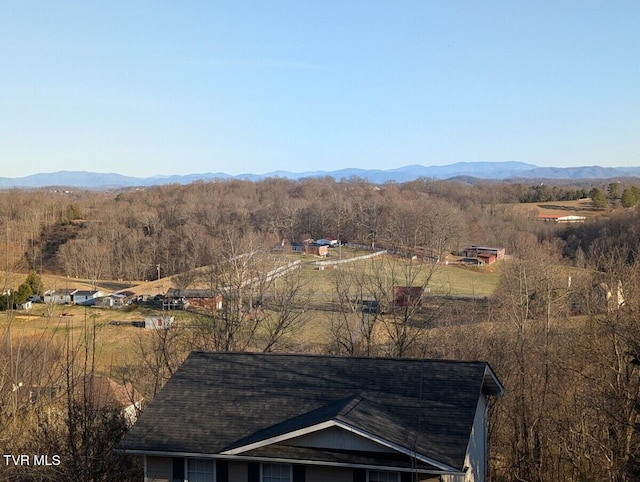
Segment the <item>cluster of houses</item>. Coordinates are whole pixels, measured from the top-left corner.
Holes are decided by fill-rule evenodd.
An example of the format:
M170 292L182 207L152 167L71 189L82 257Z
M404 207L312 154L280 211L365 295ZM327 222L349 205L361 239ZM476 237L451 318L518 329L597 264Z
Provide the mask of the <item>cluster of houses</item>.
M150 297L141 296L131 291L122 291L105 295L101 290L58 289L45 291L43 296L34 296L27 302L16 307L20 309L31 309L33 302L42 302L47 304L93 306L104 308L121 308L138 301L144 301ZM158 296L158 300L162 302L162 310L182 310L190 308L222 309L222 295L209 289L192 289L170 288L164 296Z
M56 290L49 290L45 291L42 300L44 303L51 304L70 304L85 305L87 306L95 304L95 299L104 296L103 292L96 290L64 289L58 289Z
M33 302L41 302L49 304L93 306L105 308L118 308L123 307L135 301L145 301L149 296L140 296L131 291L122 291L106 295L100 290L59 289L45 291L43 296L32 296L27 304L21 305L20 309L30 309ZM195 307L213 309L222 309L222 295L209 289L192 289L170 288L164 296L160 296L164 310L180 310Z
M124 291L105 295L102 291L98 290L66 289L46 290L43 295L32 295L26 302L16 304L15 308L19 310L28 310L32 308L34 303L41 303L61 305L70 305L93 306L108 308L117 308L125 306L140 298L134 292L128 291Z
M32 308L33 304L41 302L49 304L58 304L62 305L71 304L89 306L97 304L97 300L104 297L103 291L95 290L67 289L59 289L55 290L46 290L42 296L38 295L32 295L26 302L16 304L15 308L19 310L28 310Z
M36 295L30 298L30 302L43 302L49 304L67 305L72 304L85 306L114 307L121 307L131 303L136 297L135 293L130 291L126 291L105 295L102 291L98 290L64 289L57 289L55 290L49 290L45 291L42 297Z
M329 254L329 248L335 247L340 245L340 243L337 239L331 238L316 239L318 240L310 239L306 239L302 241L287 242L283 241L281 245L276 248L286 253L297 253L306 255L310 255L322 257L327 257Z

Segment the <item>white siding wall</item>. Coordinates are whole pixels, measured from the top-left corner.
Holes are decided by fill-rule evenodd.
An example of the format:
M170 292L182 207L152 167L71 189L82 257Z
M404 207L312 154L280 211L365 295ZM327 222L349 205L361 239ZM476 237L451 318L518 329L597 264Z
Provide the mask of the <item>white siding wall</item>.
M486 478L487 458L487 425L486 414L487 404L485 396L481 394L477 407L474 422L465 460L465 465L469 467L464 482L485 482Z
M465 480L464 476L450 475L443 475L441 479L442 482L464 482Z
M379 452L394 452L391 449L375 442L338 427L332 427L289 440L282 444L301 447L340 449L345 450L355 450Z
M45 294L44 298L44 302L48 304L66 304L71 302L71 297L72 296L68 295Z

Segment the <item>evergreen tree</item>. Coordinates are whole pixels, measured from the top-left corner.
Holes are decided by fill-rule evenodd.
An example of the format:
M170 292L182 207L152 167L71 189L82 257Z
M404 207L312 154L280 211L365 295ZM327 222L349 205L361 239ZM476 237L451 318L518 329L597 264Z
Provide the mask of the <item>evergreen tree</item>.
M632 188L625 189L622 194L621 199L622 204L625 208L629 208L637 205L640 199L639 195L640 195L639 189L635 187L630 187Z
M44 291L44 286L42 281L39 275L35 271L31 271L25 281L25 283L30 287L32 295L42 295Z
M613 200L618 199L620 198L619 187L619 182L611 182L613 183L609 183L607 188L607 192L609 199Z
M595 186L590 192L590 196L592 200L593 206L597 209L604 209L606 206L606 198L603 191Z
M26 283L22 283L18 288L15 293L14 299L14 303L22 303L26 302L33 293L30 286Z

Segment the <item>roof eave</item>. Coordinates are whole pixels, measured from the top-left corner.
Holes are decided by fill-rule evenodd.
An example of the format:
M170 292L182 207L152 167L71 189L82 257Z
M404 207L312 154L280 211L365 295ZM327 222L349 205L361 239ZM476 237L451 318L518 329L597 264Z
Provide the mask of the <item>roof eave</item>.
M493 396L500 397L504 396L504 387L491 367L487 363L485 370L483 380L483 391L488 394Z
M375 470L384 470L400 472L409 472L433 475L443 475L464 476L466 472L451 468L448 470L439 469L435 470L420 468L407 468L388 465L388 466L364 464L354 464L339 462L333 462L321 461L310 459L298 459L271 457L221 454L207 454L187 452L159 451L154 451L134 449L115 449L118 451L130 455L160 457L169 457L192 458L220 460L228 460L260 462L281 463L301 464L308 465L364 469Z
M458 470L449 465L427 456L416 452L400 445L341 421L333 419L314 425L242 446L232 448L221 452L221 455L239 455L254 449L283 442L290 439L332 427L337 427L355 434L398 452L438 468L448 473Z

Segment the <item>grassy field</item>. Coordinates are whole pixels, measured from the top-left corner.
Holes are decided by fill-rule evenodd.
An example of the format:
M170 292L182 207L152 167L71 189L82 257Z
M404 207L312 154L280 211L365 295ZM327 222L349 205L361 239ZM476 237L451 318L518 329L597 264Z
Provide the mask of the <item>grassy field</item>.
M507 209L513 209L514 211L534 217L538 215L555 215L564 216L573 215L584 216L587 218L594 218L610 214L612 208L610 207L601 210L595 209L590 198L568 201L555 201L531 203L505 204L501 206Z
M448 294L478 296L490 296L494 293L500 278L500 274L501 262L493 265L477 267L476 266L452 265L443 266L441 270L436 271L432 280L431 291L435 293Z
M35 304L33 309L27 312L17 311L4 312L0 318L0 338L6 346L10 333L14 348L38 342L59 345L66 343L67 338L74 347L83 342L85 333L91 333L95 328L96 338L96 364L102 370L108 371L109 366L122 364L133 359L133 343L139 336L148 336L148 331L128 325L115 326L108 323L112 321L128 322L133 321L143 321L146 315L158 314L156 310L144 308L131 311L102 309L93 307L71 306L47 306L43 304Z
M84 339L85 330L96 328L96 362L100 370L109 372L109 367L135 361L137 344L146 337L152 336L152 331L134 327L127 323L134 321L143 321L146 316L161 314L158 306L144 305L133 305L126 309L113 309L76 306L35 304L30 311L13 311L0 313L0 339L6 344L10 336L14 347L40 340L60 344L71 338L77 343ZM301 259L302 267L300 274L314 293L309 300L308 323L298 342L302 345L317 345L325 342L330 312L313 310L313 305L331 302L333 295L336 269L369 269L366 262L360 261L319 270L316 264L317 258L287 255L281 257L282 265L296 259ZM486 267L472 267L457 265L437 265L430 284L431 292L435 294L448 294L490 296L494 291L500 278L500 263ZM136 293L153 295L166 292L173 284L171 278L163 278L156 281L137 283L117 281L100 281L96 283L58 276L42 276L46 289L76 288L81 289L99 289L106 293L125 288ZM193 316L187 312L173 311L177 324L189 324ZM343 248L342 257L347 259L367 253ZM21 284L27 274L18 274L13 277ZM406 263L406 259L385 257L392 261ZM125 323L119 325L111 324L115 321Z
M477 296L490 296L495 291L500 275L500 263L489 266L473 266L453 264L441 264L434 267L433 275L429 285L432 293ZM316 292L329 294L333 292L335 270L348 269L369 269L370 265L363 260L345 265L339 265L335 267L329 267L320 271L315 264L309 263L304 265L303 271ZM429 264L416 268L425 272L431 271L433 266ZM406 263L407 259L393 258L389 255L383 255L390 259L394 259L400 263ZM362 255L362 252L352 252L352 257Z

